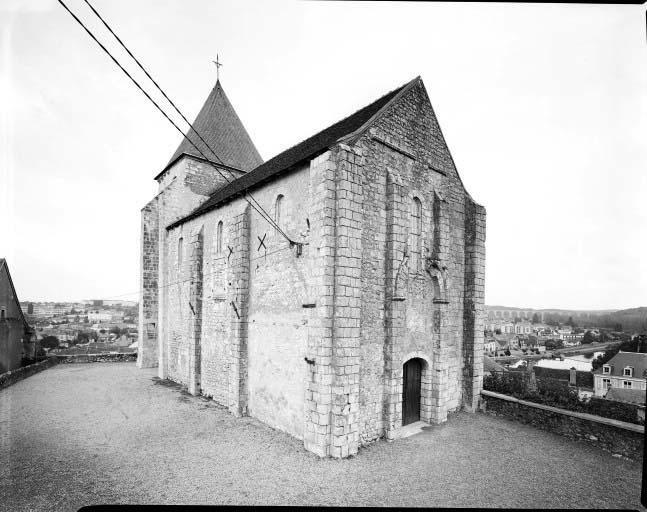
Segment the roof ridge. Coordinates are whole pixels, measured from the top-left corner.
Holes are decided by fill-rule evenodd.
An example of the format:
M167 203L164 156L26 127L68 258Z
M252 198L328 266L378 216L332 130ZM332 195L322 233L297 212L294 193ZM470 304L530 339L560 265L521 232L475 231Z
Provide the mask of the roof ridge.
M374 103L391 94L395 93L391 99L384 105L359 128L353 132L340 139L341 140L351 140L357 137L367 129L372 124L402 95L407 91L417 82L421 80L420 74L418 76L386 94L374 102Z
M370 124L377 114L387 109L398 96L421 77L416 78L385 94L346 117L338 121L276 155L235 180L213 192L209 198L187 215L169 225L166 229L171 229L214 208L220 203L240 194L280 173L292 168L307 159L315 157L341 141L349 134L356 134Z
M269 162L275 158L307 141L316 137L327 130L348 120L354 116L388 96L395 93L399 93L407 86L420 77L418 76L412 80L384 94L370 103L356 110L352 113L341 119L328 125L314 134L301 140L301 141L281 151L267 161L260 164L255 168L252 171L259 167ZM366 124L372 121L375 116L386 108L392 103L389 101L379 109L377 113L368 120L362 127ZM391 101L398 95L395 94Z

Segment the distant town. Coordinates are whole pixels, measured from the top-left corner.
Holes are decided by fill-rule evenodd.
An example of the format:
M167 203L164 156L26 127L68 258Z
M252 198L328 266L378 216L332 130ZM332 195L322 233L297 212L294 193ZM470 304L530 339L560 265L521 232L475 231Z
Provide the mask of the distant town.
M553 309L547 310L529 309L501 306L486 306L486 314L484 336L484 355L508 367L514 368L530 359L563 359L563 354L590 353L589 359L608 344L612 346L634 339L638 336L647 334L647 307L624 310L586 311ZM138 336L138 303L134 301L114 300L86 300L79 302L37 302L25 301L20 304L27 320L34 331L40 355L53 354L63 355L68 354L111 351L126 352L136 352Z
M486 306L486 316L484 336L484 364L486 377L499 375L503 372L522 372L527 376L546 376L567 382L580 400L587 400L593 396L616 402L635 404L642 408L638 415L644 419L645 384L645 353L647 349L647 307L622 310L584 311L522 309L499 306ZM497 389L497 378L485 381L485 389Z
M485 337L485 354L496 357L509 356L506 351L516 350L536 353L600 342L614 341L619 342L630 340L634 336L647 333L647 308L637 308L626 310L584 311L522 309L498 306L486 306Z
M26 319L33 329L36 337L39 355L52 354L63 355L67 354L118 351L119 352L136 352L138 333L138 303L133 301L107 300L87 300L80 302L20 302L21 307Z

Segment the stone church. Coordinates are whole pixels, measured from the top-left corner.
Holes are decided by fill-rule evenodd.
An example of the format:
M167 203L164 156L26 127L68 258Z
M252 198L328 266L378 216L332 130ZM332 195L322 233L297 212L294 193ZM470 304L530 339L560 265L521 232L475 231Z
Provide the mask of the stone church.
M456 409L475 410L482 386L484 313L485 211L466 191L444 139L420 76L264 163L218 80L188 133L198 150L184 139L156 178L160 191L142 210L139 367L158 367L159 377L186 385L190 393L210 397L236 415L249 415L303 440L305 448L321 456L347 457L375 438L397 439L403 426L414 422L441 423Z

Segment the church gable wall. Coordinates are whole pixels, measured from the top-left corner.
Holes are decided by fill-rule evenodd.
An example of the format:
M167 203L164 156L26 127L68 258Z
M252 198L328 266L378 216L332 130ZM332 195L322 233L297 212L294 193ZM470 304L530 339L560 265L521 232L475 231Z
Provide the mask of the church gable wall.
M244 174L243 172L221 167L217 168L210 164L189 156L183 156L172 165L159 179L159 191L167 197L167 203L165 207L165 214L168 224L190 213L201 204L216 190Z
M244 172L222 167L215 168L213 165L190 157L184 157L185 163L185 169L184 182L186 187L194 193L200 195L209 196L216 190L245 174Z
M422 414L427 421L443 421L448 411L460 407L462 397L465 258L465 192L455 169L423 87L417 84L394 104L362 137L357 145L363 156L363 189L362 268L360 398L360 435L364 443L390 432L401 424L402 365L407 353L425 354L431 363L429 396L423 397ZM435 292L432 277L426 270L427 256L438 261L446 284L446 293ZM420 211L420 220L416 219L415 210Z

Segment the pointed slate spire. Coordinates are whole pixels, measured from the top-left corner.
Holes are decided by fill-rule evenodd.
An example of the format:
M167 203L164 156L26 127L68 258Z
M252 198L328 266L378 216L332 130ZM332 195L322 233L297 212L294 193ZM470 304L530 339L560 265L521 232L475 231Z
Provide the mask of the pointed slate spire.
M215 152L226 165L239 169L248 171L260 165L263 161L242 123L228 99L221 85L218 80L193 123L195 129ZM183 154L195 156L199 158L203 158L193 145L184 138L171 158L167 167ZM188 136L211 161L220 162L200 139L191 128Z

